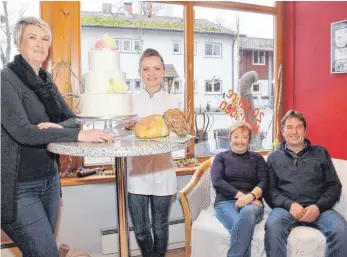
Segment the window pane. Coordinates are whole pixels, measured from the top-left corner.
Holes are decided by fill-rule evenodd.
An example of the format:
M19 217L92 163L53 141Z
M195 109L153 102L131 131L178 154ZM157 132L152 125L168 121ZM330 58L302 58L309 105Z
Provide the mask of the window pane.
M214 92L220 92L221 90L221 88L220 81L215 81L214 84Z
M30 1L25 1L21 0L19 1L7 1L7 16L5 16L4 7L4 1L1 2L0 10L1 20L0 41L1 47L5 55L4 63L1 57L0 65L0 69L4 67L7 63L12 61L14 56L18 54L18 51L13 41L13 27L16 23L20 17L27 16L32 16L40 18L40 1L36 0ZM5 33L6 29L5 24L6 19L9 24L10 33ZM9 54L6 53L6 50L9 45Z
M205 44L205 55L210 56L212 55L212 44Z
M214 45L213 51L214 49L213 54L215 56L220 56L221 54L221 46L219 45Z
M106 33L113 38L117 38L121 39L123 49L123 39L129 40L124 45L127 52L120 51L120 70L126 74L126 79L132 81L133 93L138 93L145 88L140 82L140 76L138 72L140 56L145 49L152 48L156 50L163 56L166 69L163 86L164 90L169 91L169 85L172 89L170 93L174 92L174 84L168 81L180 80L180 91L184 92L185 83L184 60L183 50L184 48L184 21L183 17L184 9L184 5L175 5L167 3L152 3L152 9L148 8L147 2L137 1L118 1L112 0L102 4L98 1L81 1L81 18L82 48L81 52L82 60L82 74L89 72L88 55L88 51L98 37L103 37ZM178 98L184 107L184 94L175 94L174 97ZM134 40L138 40L142 43L140 46L140 51L133 51L133 41L136 48L139 43ZM174 156L185 155L185 150L174 153ZM173 54L175 47L179 54ZM174 40L181 44L173 44Z
M259 57L258 59L259 55L259 52L258 51L254 51L254 56L253 54L254 60L253 58L254 62L253 60L254 64L258 64L259 62Z
M173 52L175 53L179 53L180 51L180 47L178 46L180 46L178 42L174 42L173 45Z
M205 85L205 92L212 92L212 84L210 82L206 82Z
M251 150L271 149L272 141L272 123L273 109L272 105L273 99L272 86L273 76L273 53L274 49L273 40L273 16L263 14L194 6L195 25L204 24L204 30L194 34L194 41L199 45L205 45L204 55L197 54L194 58L194 75L197 82L197 88L194 101L194 106L196 117L195 123L197 128L195 132L197 136L195 148L196 155L215 154L230 147L227 129L245 112L240 105L227 96L230 89L239 96L243 93L246 85L239 83L242 76L249 76L252 70L256 71L258 76L258 86L257 99L253 99L253 94L246 98L253 103L253 110L258 109L259 114L256 118L261 121L254 125L260 126L257 134L252 137ZM268 59L272 61L263 65L252 65L256 62L260 62L262 57L257 54L265 51L270 54ZM231 105L237 107L234 111L226 110L225 106ZM221 58L206 58L209 54ZM267 137L260 139L260 131ZM211 120L207 127L206 123L207 119ZM207 82L216 82L213 86ZM239 26L236 25L239 20ZM251 83L248 88L252 87ZM203 121L205 117L205 125Z

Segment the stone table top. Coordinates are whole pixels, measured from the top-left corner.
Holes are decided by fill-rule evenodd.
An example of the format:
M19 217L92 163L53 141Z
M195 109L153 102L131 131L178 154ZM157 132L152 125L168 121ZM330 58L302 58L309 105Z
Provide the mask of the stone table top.
M185 142L162 141L146 140L117 140L112 143L92 143L74 142L52 143L48 144L47 150L54 153L59 154L74 156L89 157L121 157L136 156L151 155L171 152L179 150L186 148L189 144L189 140Z

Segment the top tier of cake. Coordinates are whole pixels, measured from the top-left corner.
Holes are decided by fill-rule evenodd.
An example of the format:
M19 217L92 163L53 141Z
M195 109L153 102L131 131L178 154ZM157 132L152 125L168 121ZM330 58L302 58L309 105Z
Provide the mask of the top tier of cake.
M89 64L89 71L113 71L120 72L120 55L118 51L111 50L107 49L103 49L101 50L90 50L88 54Z

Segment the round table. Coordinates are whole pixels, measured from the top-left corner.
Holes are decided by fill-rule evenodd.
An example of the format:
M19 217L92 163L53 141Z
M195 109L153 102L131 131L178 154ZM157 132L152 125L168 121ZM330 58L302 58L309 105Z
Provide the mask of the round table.
M47 150L54 153L73 156L92 157L114 157L115 167L117 198L118 198L117 205L118 218L120 254L121 257L130 257L129 240L129 232L127 210L127 166L126 157L135 156L152 155L171 152L186 148L189 144L189 139L185 142L162 141L150 140L117 140L112 143L90 143L74 142L52 143L48 145Z

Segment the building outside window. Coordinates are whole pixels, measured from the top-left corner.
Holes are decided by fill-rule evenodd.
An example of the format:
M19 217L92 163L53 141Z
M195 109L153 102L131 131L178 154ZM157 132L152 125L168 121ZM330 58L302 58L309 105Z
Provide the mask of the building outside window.
M179 41L173 41L172 45L173 47L173 54L181 54L181 42Z
M132 42L131 39L122 39L122 52L131 52L132 48L131 50L132 46Z
M222 46L221 44L209 43L205 43L205 56L208 57L221 57L222 55Z
M179 94L182 93L181 81L179 80L175 80L174 83L174 89L173 93L175 94Z
M205 81L205 92L208 93L221 93L221 81L219 80L213 80L211 81Z
M141 40L133 40L132 43L132 52L135 53L140 53L142 52L141 45Z
M263 65L267 64L265 62L265 52L263 51L253 51L253 65Z

